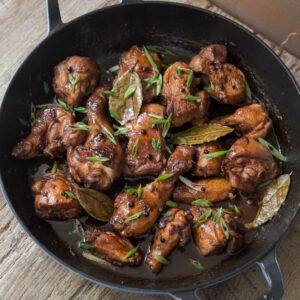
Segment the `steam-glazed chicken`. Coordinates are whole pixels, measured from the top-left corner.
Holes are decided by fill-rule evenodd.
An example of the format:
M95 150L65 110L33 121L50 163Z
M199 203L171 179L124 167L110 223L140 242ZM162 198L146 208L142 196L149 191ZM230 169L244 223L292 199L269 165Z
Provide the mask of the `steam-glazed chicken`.
M186 211L176 208L172 208L166 212L166 215L160 219L154 240L149 253L147 254L146 262L150 267L153 272L157 273L161 270L162 264L157 257L162 257L166 258L173 250L177 245L180 247L184 247L190 239L191 233L191 228L190 224L192 220L192 216L190 212Z
M240 134L250 136L254 138L265 137L267 134L272 124L272 122L264 108L262 104L254 104L242 107L238 109L231 115L227 117L216 122L223 125L234 127L236 131Z
M234 188L232 188L228 180L224 178L210 178L208 179L200 179L193 181L193 185L194 189L191 188L184 184L180 183L178 185L175 189L173 193L173 198L175 201L190 204L197 199L205 199L211 202L217 202L227 200L231 200L235 198Z
M278 175L278 167L271 154L266 148L253 138L244 137L239 139L233 144L225 158L222 165L222 168L224 172L229 179L231 186L243 192L248 193L254 192L257 188L259 184L274 178Z
M42 179L34 184L32 188L33 193L35 197L34 207L37 215L42 218L51 219L58 219L62 220L77 217L81 214L81 207L76 199L75 192L78 187L74 182L71 177L66 175L63 171L59 170L53 172L48 172L43 175Z
M210 96L222 103L227 104L240 104L245 100L246 94L246 84L245 77L242 71L240 70L232 64L226 62L226 57L227 51L224 50L225 47L221 45L210 45L200 51L200 53L193 58L190 63L190 67L194 69L197 72L201 72L207 76L209 80L207 90L208 88Z
M143 188L141 197L139 198L137 194L132 195L127 192L119 194L115 200L113 216L110 221L115 230L119 231L121 235L127 237L146 233L153 225L156 221L160 213L160 210L164 207L166 202L169 198L174 188L174 185L180 175L189 170L192 166L192 161L194 154L194 148L186 146L178 146L169 158L166 166L158 178L162 176L167 178L163 180L156 180L148 184ZM132 219L132 216L137 216Z
M73 147L83 142L85 137L85 132L76 131L76 132L69 129L74 123L74 117L71 112L59 107L51 107L44 108L39 110L36 115L36 121L31 130L30 134L16 145L12 151L12 155L21 159L28 159L43 155L52 158L56 157L64 152L69 146Z
M176 62L167 69L163 77L163 83L162 96L166 105L166 110L168 115L172 114L172 125L176 127L182 126L184 124L193 120L203 120L205 117L210 106L210 102L204 90L200 92L196 90L196 84L194 79L188 84L188 80L191 70L187 64L183 62ZM194 96L198 98L195 100L191 100L188 96Z
M142 82L143 94L143 99L144 103L150 102L152 99L157 97L156 90L156 84L152 84L148 89L147 84L144 80L153 78L158 72L153 67L147 58L144 49L134 46L127 52L123 53L120 59L119 64L120 68L117 77L119 77L124 73L129 70L136 72L139 76ZM149 51L149 52L159 71L161 70L161 61L159 57L155 52Z
M157 104L148 104L143 107L140 114L137 119L130 122L126 125L128 132L127 136L129 140L127 147L125 156L124 175L129 176L152 175L157 175L162 170L166 163L165 152L165 139L163 136L163 126L158 124L156 125L152 123L158 120L157 117L150 116L153 114L164 119L164 106Z
M199 146L197 146L196 159L196 163L192 171L194 175L202 177L216 176L220 174L221 169L221 165L224 158L224 156L220 156L213 158L209 158L203 157L203 155L219 151L225 150L223 143L219 140L211 142L205 143Z
M195 243L198 247L202 255L220 254L226 247L228 252L233 253L237 252L242 248L243 244L243 235L236 221L229 214L225 213L223 214L221 213L219 218L216 217L217 212L215 209L198 207L192 207L190 210L193 216L193 236Z
M92 250L91 250L93 254L110 262L115 265L119 266L128 265L137 265L141 263L142 257L138 251L134 253L128 257L128 252L134 248L131 242L127 238L122 238L113 232L105 232L98 229L95 229L91 231L86 231L86 236L87 242L93 246Z
M58 97L72 107L76 107L93 91L97 84L100 78L100 72L98 68L96 63L87 57L73 56L69 57L57 65L54 69L53 88Z
M105 107L107 100L104 95L105 88L97 88L88 100L86 106L88 110L87 116L88 120L88 133L86 141L84 145L69 148L67 154L67 160L70 172L70 173L77 183L83 183L85 187L90 187L101 190L108 189L121 174L123 156L122 149L116 137L113 136L113 131L105 116Z

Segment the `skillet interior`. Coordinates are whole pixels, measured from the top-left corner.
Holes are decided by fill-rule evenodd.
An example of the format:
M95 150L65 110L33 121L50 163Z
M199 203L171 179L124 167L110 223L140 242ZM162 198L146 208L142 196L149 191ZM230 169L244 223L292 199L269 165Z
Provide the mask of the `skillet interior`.
M77 19L48 37L26 60L15 76L4 98L0 112L1 170L3 189L10 204L17 217L33 238L57 260L92 280L119 287L151 291L160 289L169 291L186 287L209 285L237 273L267 253L285 231L298 210L300 199L299 195L300 151L300 142L297 138L297 130L300 126L297 121L297 113L300 109L299 90L286 69L267 47L244 30L215 14L178 4L160 3L146 3L106 8ZM272 100L276 107L271 107L275 128L284 153L288 155L289 161L285 165L286 172L293 171L292 186L286 203L273 221L262 227L256 232L254 241L238 256L221 258L217 267L211 267L200 273L189 267L185 260L178 260L156 277L145 269L125 268L108 271L104 268L92 265L83 258L73 257L65 244L61 243L58 236L50 225L35 216L34 211L29 179L33 165L32 161L23 162L10 156L11 149L21 139L23 129L17 120L18 117L26 118L30 109L30 103L43 103L50 101L44 93L42 84L44 80L50 81L53 74L53 66L66 57L76 54L93 57L103 67L114 65L120 53L134 44L158 44L167 46L186 56L196 53L201 46L213 42L228 43L231 53L239 53L247 65L251 67L247 75L254 73L258 84L264 88L256 93L265 93Z

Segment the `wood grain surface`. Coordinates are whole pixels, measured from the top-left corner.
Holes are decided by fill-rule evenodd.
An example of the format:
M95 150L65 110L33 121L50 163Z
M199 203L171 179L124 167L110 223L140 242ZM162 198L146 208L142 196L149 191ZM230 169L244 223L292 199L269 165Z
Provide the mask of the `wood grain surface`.
M17 222L7 205L2 195L0 195L0 232L1 236L0 257L0 299L8 300L15 299L28 299L32 300L51 299L139 299L147 300L156 299L169 299L165 296L159 296L131 294L110 289L90 282L68 271L55 262L34 244ZM2 100L5 91L15 72L22 62L38 43L42 41L47 35L47 31L45 1L37 0L0 0L0 99ZM299 299L300 295L300 216L298 216L289 231L281 240L277 246L278 259L283 273L285 288L285 294L283 299ZM263 292L266 285L257 267L253 267L240 275L226 282L204 290L201 294L202 299L254 299ZM74 18L97 8L116 3L116 1L94 0L60 0L62 19L65 23ZM300 63L296 58L273 44L266 41L281 58L300 83ZM204 0L177 1L202 7L226 15L219 9Z

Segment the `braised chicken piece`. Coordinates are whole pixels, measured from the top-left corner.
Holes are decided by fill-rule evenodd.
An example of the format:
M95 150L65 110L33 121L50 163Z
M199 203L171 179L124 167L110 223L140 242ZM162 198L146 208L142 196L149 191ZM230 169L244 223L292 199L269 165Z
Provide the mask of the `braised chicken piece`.
M146 262L154 273L158 273L162 266L162 264L157 257L162 257L166 258L173 250L177 245L180 247L184 247L190 239L191 233L191 229L190 224L192 220L192 216L190 212L186 211L177 208L173 208L168 210L166 215L160 219L154 240L149 253L147 254Z
M75 147L70 147L67 152L67 160L70 173L77 183L83 183L85 187L103 190L110 188L114 181L121 175L123 156L122 149L116 137L114 137L112 129L105 116L105 108L107 101L104 95L105 88L97 88L88 100L86 106L88 110L87 116L88 120L88 134L85 144Z
M202 49L198 54L193 57L189 65L192 68L197 72L200 72L205 74L209 72L211 67L211 66L218 65L225 63L227 60L227 50L226 46L217 44L212 44Z
M134 247L128 239L120 237L116 233L112 232L105 232L95 228L95 229L91 231L87 230L86 235L87 242L93 246L91 253L111 263L120 267L124 265L137 265L141 263L142 258L141 254L137 251L129 256L128 252L132 250Z
M244 137L237 140L232 146L229 153L227 153L222 165L222 169L228 178L232 187L246 193L250 193L254 192L260 184L276 177L279 171L277 165L269 151L257 141L253 138L249 137Z
M173 193L173 199L177 202L185 203L190 204L197 199L205 199L211 202L218 202L226 200L231 200L235 198L234 188L232 188L228 180L224 178L211 178L207 179L201 179L193 181L194 190L183 183L178 184Z
M262 104L254 104L242 107L238 109L231 115L227 117L215 122L217 123L235 128L235 129L239 134L254 137L252 138L264 137L266 136L272 124L272 122L264 108Z
M143 80L152 78L158 74L157 70L153 69L153 67L147 57L145 53L144 49L140 48L137 46L132 46L130 50L122 54L119 63L119 70L117 78L118 78L127 71L131 70L137 73L142 81L143 99L144 103L150 102L152 99L157 97L156 90L156 84L152 84L151 86L147 88L147 83ZM161 70L161 61L159 57L155 52L149 51L149 52L159 71Z
M202 144L196 147L197 150L196 155L196 162L192 171L193 174L197 176L203 177L216 176L220 174L222 162L225 156L220 156L213 158L214 157L209 158L203 157L203 155L213 153L219 151L225 150L223 143L219 140L215 141L214 141Z
M62 220L74 218L80 216L81 212L81 207L78 201L75 196L75 192L78 187L74 182L71 177L67 176L62 170L58 170L55 172L48 172L44 174L41 180L37 182L32 186L32 190L35 198L34 206L36 215L37 215L41 218L48 219L57 219Z
M246 84L245 77L242 71L230 63L226 63L227 57L227 51L224 45L211 45L201 50L199 54L192 58L190 65L195 71L200 72L206 75L209 82L206 87L211 97L222 103L232 105L241 103L245 100L246 94Z
M202 255L206 255L219 254L223 252L226 247L228 252L232 254L239 251L242 247L244 243L243 233L243 229L239 227L239 223L230 215L226 213L220 213L221 217L217 218L216 216L217 212L215 209L198 207L193 206L190 210L193 216L193 236L195 244L197 245Z
M162 96L166 105L166 111L168 115L172 114L172 126L179 127L188 122L194 120L204 119L209 108L210 102L205 92L203 91L197 93L195 80L193 80L188 88L188 78L191 71L188 65L183 62L174 62L165 72L163 78L163 83ZM195 100L188 100L189 95L199 97Z
M74 124L74 117L71 112L64 109L58 106L52 106L45 108L39 110L36 115L36 121L31 130L30 134L16 145L12 151L12 155L21 159L30 159L42 155L53 158L63 153L67 148L71 146L73 147L82 143L85 137L85 132L73 131L68 128Z
M119 231L121 235L127 237L146 233L153 225L156 221L160 213L160 210L164 207L166 202L169 198L174 188L174 185L180 175L189 170L192 166L192 162L194 154L194 148L186 146L178 146L169 158L166 166L158 178L163 176L161 180L156 180L143 187L140 197L139 198L138 193L132 195L127 192L119 194L115 200L114 207L114 211L110 221L115 230Z
M128 176L157 175L162 170L166 163L165 150L165 139L163 136L163 126L158 124L156 125L152 123L159 119L150 115L153 114L164 118L164 106L157 104L148 104L142 107L141 113L138 118L126 124L128 131L127 137L129 138L125 156L124 175Z
M53 83L52 85L55 92L59 97L62 101L66 102L69 106L74 107L78 106L94 89L98 83L100 76L100 72L97 65L94 61L87 57L76 56L72 56L67 58L56 66L55 65L54 72Z

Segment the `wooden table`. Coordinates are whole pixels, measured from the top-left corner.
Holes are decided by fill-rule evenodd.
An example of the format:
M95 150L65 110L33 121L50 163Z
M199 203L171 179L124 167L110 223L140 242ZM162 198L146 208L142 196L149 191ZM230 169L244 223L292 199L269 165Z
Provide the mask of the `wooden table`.
M0 299L8 300L13 299L56 299L141 299L141 295L131 294L110 289L90 282L66 270L55 262L33 243L16 221L1 195L0 196L0 232L1 236L0 259ZM35 0L0 0L0 99L2 99L9 82L15 72L22 62L38 43L46 37L47 33L45 1ZM277 247L278 259L282 269L285 285L285 292L284 299L299 299L300 291L300 216L298 216L289 232L282 238ZM254 267L233 279L201 292L203 299L253 299L261 293L266 286L258 269ZM117 1L99 0L62 0L60 4L63 20L66 22L91 10L115 3ZM268 43L282 59L300 83L300 63L296 58L273 44ZM197 1L178 1L200 6L225 15L222 11L205 0ZM167 299L167 297L143 295L143 300L158 299Z

